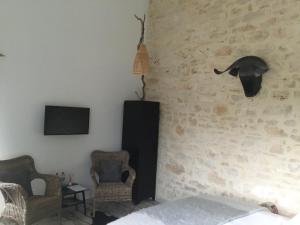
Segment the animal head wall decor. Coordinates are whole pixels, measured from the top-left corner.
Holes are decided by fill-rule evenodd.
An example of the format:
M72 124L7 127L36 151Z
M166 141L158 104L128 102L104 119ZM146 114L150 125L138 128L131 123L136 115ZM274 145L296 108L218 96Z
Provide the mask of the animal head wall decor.
M260 58L256 56L246 56L237 60L225 70L224 71L220 71L214 68L214 72L219 75L229 70L229 74L236 77L239 75L246 97L252 97L256 95L259 91L261 87L262 77L263 74L269 70L268 66L265 61Z

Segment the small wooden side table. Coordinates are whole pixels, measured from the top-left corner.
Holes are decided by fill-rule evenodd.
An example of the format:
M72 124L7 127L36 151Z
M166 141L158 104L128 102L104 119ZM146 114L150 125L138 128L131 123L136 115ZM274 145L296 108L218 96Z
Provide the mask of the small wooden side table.
M86 215L86 204L85 193L86 189L78 191L76 191L69 189L67 186L62 188L62 208L70 207L74 206L77 210L79 205L83 205L84 211L84 215ZM81 193L82 200L78 199L77 196L78 195L80 195Z

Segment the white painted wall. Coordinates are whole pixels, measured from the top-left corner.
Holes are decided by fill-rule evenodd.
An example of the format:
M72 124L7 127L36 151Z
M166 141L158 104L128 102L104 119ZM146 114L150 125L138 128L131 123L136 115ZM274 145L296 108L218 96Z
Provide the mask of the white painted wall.
M133 58L140 33L140 25L133 16L135 14L142 15L147 11L148 0L10 0L0 0L0 52L6 54L6 58L0 58L0 159L6 159L24 154L28 154L34 157L38 171L48 173L53 173L57 171L62 171L75 174L75 180L90 187L91 181L89 174L91 150L100 149L112 151L120 149L121 143L122 115L122 104L125 99L136 99L134 92L139 84L138 78L131 74ZM44 136L43 132L44 104L91 107L90 135L59 136Z

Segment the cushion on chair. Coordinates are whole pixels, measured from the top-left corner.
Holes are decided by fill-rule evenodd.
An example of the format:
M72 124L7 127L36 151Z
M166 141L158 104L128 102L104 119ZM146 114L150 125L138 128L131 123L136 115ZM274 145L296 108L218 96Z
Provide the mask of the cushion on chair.
M122 169L122 162L117 160L103 160L99 162L99 167L97 171L99 178L99 182L119 182L121 181Z
M6 170L0 171L0 181L3 182L9 183L13 183L21 185L24 190L26 191L29 196L31 196L33 195L31 185L31 179L30 174L28 170L16 169L18 170Z
M28 205L29 209L34 209L36 210L46 208L50 208L56 205L57 205L57 198L55 197L51 197L37 196L33 196L28 199Z
M107 182L105 183L101 183L95 191L95 195L96 197L100 195L102 195L116 197L119 195L124 195L124 193L131 193L131 186L127 185L126 184L121 182L117 183L111 183Z

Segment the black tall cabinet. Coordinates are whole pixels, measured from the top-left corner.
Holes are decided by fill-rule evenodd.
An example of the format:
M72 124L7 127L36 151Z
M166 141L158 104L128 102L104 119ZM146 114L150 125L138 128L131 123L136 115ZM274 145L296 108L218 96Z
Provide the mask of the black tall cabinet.
M133 202L137 204L141 201L150 198L155 199L156 178L157 158L158 139L159 121L159 102L141 101L125 101L124 103L122 149L128 151L130 155L130 166L136 170L136 179L133 188Z

